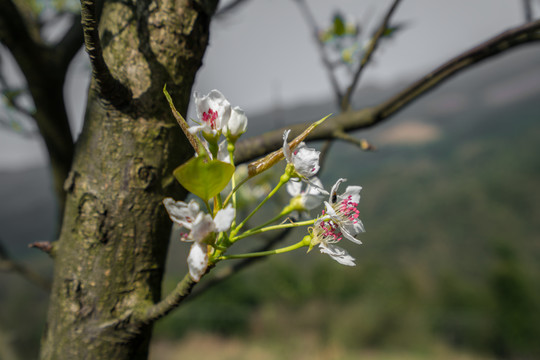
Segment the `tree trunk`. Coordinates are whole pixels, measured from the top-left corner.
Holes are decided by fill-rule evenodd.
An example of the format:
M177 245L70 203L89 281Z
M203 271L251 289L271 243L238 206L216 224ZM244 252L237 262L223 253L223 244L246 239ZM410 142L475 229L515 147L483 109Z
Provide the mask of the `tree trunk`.
M42 341L41 359L143 359L147 357L152 325L138 321L136 314L157 301L161 295L161 285L170 231L170 222L161 203L162 199L173 194L178 198L184 196L172 177L172 170L193 153L171 114L162 92L165 82L179 110L185 114L190 97L192 84L207 45L210 20L218 1L145 0L120 2L105 2L100 23L100 35L105 60L113 77L128 90L132 98L113 103L104 98L98 82L93 80L90 87L84 128L78 141L71 171L64 186L67 194L60 239L55 243L51 254L55 263L54 278L45 332Z

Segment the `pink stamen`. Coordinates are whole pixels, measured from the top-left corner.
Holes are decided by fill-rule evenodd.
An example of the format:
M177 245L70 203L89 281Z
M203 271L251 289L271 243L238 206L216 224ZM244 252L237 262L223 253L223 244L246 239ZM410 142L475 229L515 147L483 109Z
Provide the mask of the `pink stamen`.
M211 108L207 110L209 111L207 112L203 112L202 120L207 123L209 122L212 129L216 129L216 120L218 116L218 112L211 109Z

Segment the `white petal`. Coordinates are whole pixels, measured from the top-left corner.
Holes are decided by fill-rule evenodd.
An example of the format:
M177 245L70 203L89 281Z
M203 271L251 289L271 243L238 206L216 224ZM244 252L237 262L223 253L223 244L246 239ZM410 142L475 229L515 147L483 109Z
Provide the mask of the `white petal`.
M228 163L230 163L230 158L229 153L227 147L228 145L227 140L223 140L219 145L218 150L218 155L217 153L218 160Z
M199 243L205 242L211 233L214 233L216 230L214 222L212 218L209 214L204 214L200 212L193 224L191 231L189 235L189 239L196 242L201 242Z
M207 128L206 126L202 125L196 125L189 127L188 130L192 135L196 135L198 131L201 131Z
M306 191L314 195L317 193L326 195L330 195L329 194L322 186L322 184L319 179L315 176L311 178L303 178L302 181L306 182L309 186ZM319 180L317 181L319 182L314 182L313 179Z
M292 162L292 158L291 149L287 141L289 134L291 130L289 129L284 131L283 138L284 142L283 143L283 152L287 162L290 163Z
M338 196L338 198L340 201L347 198L351 195L351 201L357 203L359 203L360 199L360 192L363 188L360 186L348 186L345 191L345 192Z
M349 240L357 244L362 244L362 242L354 237L355 234L352 232L350 231L354 229L352 229L347 225L345 226L339 226L339 228L344 236Z
M202 130L208 133L212 130L216 131L220 131L224 125L226 125L229 119L231 110L230 108L230 104L220 91L213 89L208 95L202 96L195 92L194 94L197 113L199 119L204 127ZM215 127L213 130L210 124L203 121L204 113L208 113L210 109L215 112L217 112L217 117L215 121Z
M320 168L319 164L319 160L320 152L312 148L308 148L307 146L303 145L299 145L293 152L292 156L295 169L299 174L307 178L313 176L317 173Z
M236 138L243 134L246 131L247 127L248 120L246 116L244 111L239 107L234 107L231 112L231 114L228 123L223 128L225 133L229 136Z
M317 176L314 176L309 179L308 185L305 192L308 194L315 195L320 195L321 193L321 189L324 190L324 186L320 180Z
M346 250L338 246L332 244L328 244L320 243L319 246L321 253L325 253L331 256L334 260L343 265L350 266L355 266L355 258L349 255Z
M218 211L214 219L215 227L218 233L219 232L228 231L230 227L235 216L235 210L230 203L227 207Z
M192 199L189 204L182 201L176 201L171 198L165 198L163 202L171 220L177 224L187 229L191 229L194 221L199 213L199 206L197 202Z
M302 201L303 205L306 210L312 210L316 208L321 205L323 201L323 197L321 195L317 195L305 194L302 197Z
M201 276L205 273L208 266L208 260L207 245L195 242L191 247L187 260L189 272L192 279L196 282L200 281Z
M293 197L300 195L302 192L302 182L300 181L291 179L289 182L287 182L286 188L290 196Z
M347 179L341 178L336 181L336 182L333 186L330 193L330 204L334 204L336 202L337 198L337 191L339 187L339 186L342 182L347 181Z
M333 208L330 203L329 203L325 201L326 214L331 217L336 217L337 215L336 211Z

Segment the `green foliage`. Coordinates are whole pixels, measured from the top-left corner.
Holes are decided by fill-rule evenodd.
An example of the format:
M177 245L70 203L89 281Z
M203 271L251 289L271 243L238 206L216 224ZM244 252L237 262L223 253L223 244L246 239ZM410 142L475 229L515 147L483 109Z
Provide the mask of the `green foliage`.
M196 195L206 201L220 193L227 185L232 177L235 169L233 165L217 160L210 160L203 156L198 156L191 159L174 170L173 174L180 184L190 192Z

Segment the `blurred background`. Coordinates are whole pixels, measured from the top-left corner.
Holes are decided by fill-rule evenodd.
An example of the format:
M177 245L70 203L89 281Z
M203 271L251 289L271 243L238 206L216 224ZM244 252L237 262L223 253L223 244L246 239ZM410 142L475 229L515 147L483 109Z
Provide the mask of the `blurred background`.
M367 231L362 237L363 245L342 244L357 260L357 267L343 267L315 250L307 255L302 251L264 260L197 297L157 324L151 358L155 360L194 357L198 359L432 359L540 359L540 193L537 189L540 179L540 46L533 44L517 48L459 74L379 126L352 135L368 140L377 150L368 153L348 143L336 142L329 152L319 176L327 188L342 176L351 184L363 186L360 213ZM293 0L259 1L244 1L215 19L205 60L194 87L200 93L219 88L232 103L245 109L250 121L247 136L339 112L314 39L300 7ZM507 29L524 23L524 1L492 0L456 1L404 0L391 21L400 30L383 42L363 76L353 100L354 109L378 104L450 58ZM33 125L2 107L0 115L14 119L13 129L0 129L0 238L10 256L45 276L51 275L51 261L40 252L26 248L30 242L53 240L56 230L56 206L44 148L38 134L31 135ZM47 308L47 293L13 272L0 272L0 349L0 360L12 349L20 359L35 359ZM347 22L359 24L361 31L355 41L362 46L379 24L391 1L317 1L307 1L320 30L333 26L336 12ZM74 133L80 132L90 68L82 51L72 65L65 89ZM186 271L187 246L173 237L163 292L171 290ZM10 81L23 83L3 48L3 70L13 74ZM350 77L346 64L337 79L345 84ZM290 232L283 245L299 239L303 232ZM265 213L273 215L280 204L269 204ZM540 14L540 4L531 1L533 15ZM289 200L285 191L279 195L282 203ZM265 178L276 183L278 172ZM224 1L222 8L236 1Z

